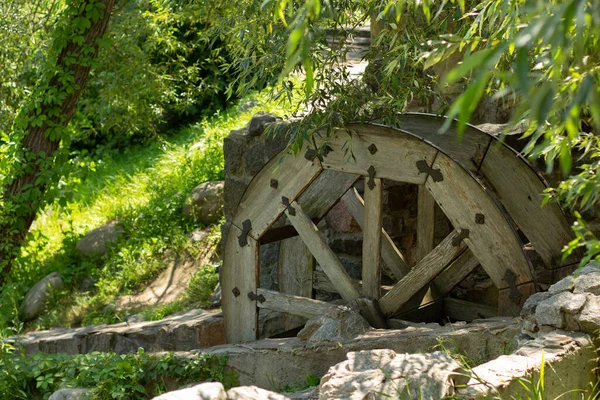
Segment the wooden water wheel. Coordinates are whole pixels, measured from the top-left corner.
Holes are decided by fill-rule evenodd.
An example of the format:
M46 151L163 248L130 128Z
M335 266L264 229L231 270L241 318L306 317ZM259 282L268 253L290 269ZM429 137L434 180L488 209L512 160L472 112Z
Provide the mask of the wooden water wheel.
M570 227L561 210L555 203L540 207L545 183L526 161L513 150L493 137L473 127L468 127L459 141L454 123L444 135L437 134L445 118L422 114L404 114L396 127L373 124L353 124L340 129L336 137L315 136L316 143L307 145L297 157L279 153L256 175L243 196L227 237L222 275L222 301L228 343L256 340L258 308L267 308L306 318L323 314L332 304L312 299L313 282L329 287L348 302L364 295L376 300L384 317L394 316L426 289L433 298L442 298L480 264L499 290L498 313L503 316L517 313L526 298L535 292L534 275L520 236L525 236L549 269L559 268L573 260L561 261L561 248L572 239ZM419 185L419 205L417 227L417 263L409 269L401 253L382 227L382 178ZM317 227L317 223L339 201L343 201L363 230L362 282L352 281ZM311 253L293 255L300 267L290 272L280 270L280 280L296 280L295 290L287 290L280 285L280 292L258 288L260 243L287 238L297 234ZM454 226L454 231L435 247L433 240L433 207L436 202ZM398 282L384 291L380 285L382 265ZM363 176L365 180L364 200L352 186ZM282 215L286 216L291 226L271 228ZM326 145L330 150L320 159L315 155ZM313 255L323 271L314 271ZM356 158L348 161L349 147Z

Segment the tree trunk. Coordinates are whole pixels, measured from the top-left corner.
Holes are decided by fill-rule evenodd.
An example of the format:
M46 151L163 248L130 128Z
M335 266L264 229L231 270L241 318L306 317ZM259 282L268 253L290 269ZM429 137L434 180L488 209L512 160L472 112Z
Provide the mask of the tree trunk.
M97 40L103 36L106 31L115 0L85 0L69 2L70 20L67 25L69 32L59 29L54 41L56 45L65 40L65 34L80 35L79 38L71 36L58 55L53 75L49 81L38 85L39 94L35 92L24 116L28 121L25 127L25 132L16 155L15 160L9 172L10 178L5 179L0 207L0 286L4 283L11 269L11 264L17 255L33 221L42 203L43 194L52 180L52 171L56 161L54 157L65 135L61 133L68 124L76 109L76 105L88 78L92 63L99 51ZM77 33L77 26L81 26L83 17L91 24L83 33ZM89 11L97 10L95 23ZM52 96L60 98L52 102ZM68 82L65 77L73 79ZM45 115L45 119L38 118Z

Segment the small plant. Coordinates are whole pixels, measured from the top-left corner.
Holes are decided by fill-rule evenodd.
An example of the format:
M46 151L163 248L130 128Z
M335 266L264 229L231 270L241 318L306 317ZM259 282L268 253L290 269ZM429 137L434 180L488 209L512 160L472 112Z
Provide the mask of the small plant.
M304 382L297 383L291 384L287 384L280 389L280 392L285 393L291 393L303 391L311 387L319 386L320 382L320 378L312 374L307 376Z

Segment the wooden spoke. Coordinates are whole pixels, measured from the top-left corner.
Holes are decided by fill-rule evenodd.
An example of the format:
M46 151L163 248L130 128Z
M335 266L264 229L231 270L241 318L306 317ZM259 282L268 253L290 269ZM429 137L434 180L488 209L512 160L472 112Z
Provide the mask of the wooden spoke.
M306 245L344 299L349 301L360 296L360 294L353 285L351 279L339 261L334 253L329 247L316 226L307 215L303 212L302 207L295 201L290 204L290 208L285 211L288 218L299 234Z
M314 271L312 277L312 285L315 290L319 290L331 293L338 293L337 289L334 286L331 281L323 271ZM361 280L356 280L352 279L352 282L357 291L362 292L363 285ZM380 287L380 292L384 294L388 292L392 289L392 286L382 285Z
M449 318L462 321L471 321L477 319L482 319L494 317L498 315L497 308L489 306L448 297L444 299L444 314Z
M224 314L227 343L236 343L257 340L257 320L258 314L255 302L248 297L248 293L255 293L257 285L258 257L258 249L257 242L248 236L246 245L240 247L238 238L243 232L232 224L228 235L231 239L227 241L223 266L221 277L222 293L222 306Z
M330 308L336 305L329 303L304 297L285 294L276 291L259 288L257 291L258 297L263 296L264 299L257 300L257 306L259 307L286 313L296 316L309 319L325 314Z
M389 270L389 275L399 280L411 270L406 263L404 257L400 251L395 245L390 237L382 227L381 246L381 256L385 265ZM359 225L364 230L365 223L364 220L364 204L362 198L355 189L351 189L346 192L342 198L348 210Z
M380 273L382 226L382 197L383 195L381 179L374 178L372 184L372 188L367 185L365 188L365 198L364 217L363 240L362 269L363 295L371 297L378 300L380 296Z
M480 264L479 262L470 250L468 249L455 260L433 280L440 295L445 296Z
M393 287L391 291L381 298L379 303L382 310L385 315L391 315L401 309L404 304L410 300L412 296L416 293L440 273L452 260L466 249L466 245L461 241L456 246L452 243L459 235L458 231L454 231L449 235L425 257L413 267L409 273L399 282Z
M278 262L278 281L279 289L281 293L305 297L308 298L312 297L312 276L314 268L314 258L300 237L295 237L281 241L279 249ZM286 315L284 318L284 326L285 330L293 329L304 324L306 320L294 316Z
M429 253L433 250L434 246L435 220L435 200L424 186L420 185L418 189L417 228L416 254L417 262L421 260Z

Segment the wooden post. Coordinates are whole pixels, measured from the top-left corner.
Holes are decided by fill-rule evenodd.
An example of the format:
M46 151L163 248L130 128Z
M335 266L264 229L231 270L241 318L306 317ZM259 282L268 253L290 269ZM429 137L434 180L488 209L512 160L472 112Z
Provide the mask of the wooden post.
M374 177L372 189L366 185L365 190L364 225L363 232L362 278L363 286L363 295L371 297L378 300L380 296L380 274L382 223L382 180Z
M435 201L433 197L423 185L418 185L417 233L416 254L417 262L422 260L434 247L435 219Z

